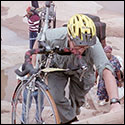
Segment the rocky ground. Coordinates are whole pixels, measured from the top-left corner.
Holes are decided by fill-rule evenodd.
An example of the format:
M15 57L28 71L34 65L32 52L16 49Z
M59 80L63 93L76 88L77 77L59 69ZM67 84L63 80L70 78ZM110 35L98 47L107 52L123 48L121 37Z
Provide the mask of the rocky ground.
M124 120L124 99L121 99L122 110L118 112L117 111L115 115L114 116L114 112L111 116L109 112L110 111L110 107L109 103L104 105L100 106L97 100L96 92L97 88L95 87L87 94L86 99L87 100L85 105L82 108L81 106L81 111L80 115L77 116L79 121L72 123L75 124L104 124L108 123L113 124L123 124ZM3 100L1 100L1 124L11 124L11 117L12 107L10 102ZM47 111L44 111L44 113L47 113ZM35 108L34 111L35 113ZM105 121L106 120L108 121Z
M30 5L30 1L1 1L1 39L2 37L1 46L1 70L3 70L16 65L17 64L23 63L24 59L24 55L26 51L28 48L28 26L25 19L22 17L26 14L25 9ZM107 27L107 39L106 37L107 44L112 45L113 49L113 54L121 56L124 61L124 15L120 13L106 10L102 5L93 1L71 1L73 2L65 1L55 1L57 17L57 27L63 26L61 25L65 23L66 23L70 17L76 13L85 13L94 14L100 16L101 20L106 23ZM87 97L89 106L87 105L81 109L82 111L80 115L78 117L80 122L75 123L79 124L82 120L96 116L97 116L108 113L109 111L109 105L105 105L100 107L97 102L97 97L96 100L92 93L96 93L97 88L93 88L93 90L89 93ZM1 100L1 123L4 124L10 124L11 122L11 103L5 100ZM124 111L124 99L122 99L122 105ZM40 1L40 4L43 5L44 1ZM120 122L123 123L123 121Z

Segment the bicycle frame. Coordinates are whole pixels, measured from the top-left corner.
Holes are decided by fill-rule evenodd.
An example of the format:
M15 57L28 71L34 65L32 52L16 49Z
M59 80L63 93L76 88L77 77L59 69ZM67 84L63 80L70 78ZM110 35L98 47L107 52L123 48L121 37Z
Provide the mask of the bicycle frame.
M41 33L39 33L37 38L40 45L41 43L44 44L45 42L45 33L46 31L49 27L49 18L50 8L52 1L46 1L45 6L46 6L45 10L46 8L45 12L46 10L44 23L43 30L41 27L40 32ZM38 70L40 63L41 65L41 54L37 54L36 59L36 66L35 66ZM38 100L42 99L41 98L40 90L38 88ZM41 104L37 104L39 105L39 110L40 112L40 108ZM39 115L40 117L40 114Z
M46 12L44 24L43 29L41 27L40 32L39 34L38 32L38 37L37 38L38 42L41 42L43 45L45 42L45 33L46 31L49 27L49 17L50 9L50 5L52 1L46 1L45 5L46 3ZM41 62L41 56L39 53L36 58L36 68L38 68ZM41 17L42 17L42 16L41 15ZM39 43L39 44L40 44L41 43Z

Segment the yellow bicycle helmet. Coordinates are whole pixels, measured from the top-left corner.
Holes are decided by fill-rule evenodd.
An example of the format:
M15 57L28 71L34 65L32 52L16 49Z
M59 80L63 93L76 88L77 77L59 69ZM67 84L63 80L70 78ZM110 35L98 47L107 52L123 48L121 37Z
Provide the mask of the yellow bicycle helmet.
M96 42L96 28L94 23L88 16L81 14L77 14L73 16L72 16L67 25L68 30L68 34L70 38L70 39L74 41L76 45L83 46L84 44L84 46L88 45L86 46L91 46L95 44Z

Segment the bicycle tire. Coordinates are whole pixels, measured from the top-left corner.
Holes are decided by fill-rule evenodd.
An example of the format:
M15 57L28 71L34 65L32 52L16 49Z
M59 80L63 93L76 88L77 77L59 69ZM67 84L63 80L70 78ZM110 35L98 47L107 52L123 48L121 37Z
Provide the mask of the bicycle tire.
M30 89L27 93L26 104L26 121L25 121L27 125L29 122L29 107L31 94L31 90Z
M56 105L49 91L50 90L45 89L41 84L42 83L38 82L36 83L39 88L44 94L44 109L41 114L42 120L43 120L45 124L60 124L60 120L56 106ZM27 84L26 84L22 82L16 87L16 88L13 94L12 101L12 124L22 124L21 121L21 117L22 111L21 111L22 109L22 105L25 103L20 103L19 100L20 95L21 95L25 88L26 88ZM35 106L36 108L35 104L37 103L32 103L32 104L29 110L29 120L27 124L34 124L36 123L35 118ZM25 124L24 122L23 124Z

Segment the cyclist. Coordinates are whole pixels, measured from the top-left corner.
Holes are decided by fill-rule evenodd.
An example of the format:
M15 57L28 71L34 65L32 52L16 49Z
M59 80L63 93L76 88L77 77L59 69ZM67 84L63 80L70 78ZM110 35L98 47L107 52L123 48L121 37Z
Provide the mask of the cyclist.
M73 68L80 67L85 64L88 68L81 80L80 81L80 77L83 71L82 69L76 70L78 71L68 72L57 72L49 73L48 78L48 86L57 106L57 107L61 121L62 124L69 123L70 123L77 120L77 114L79 114L79 108L84 104L85 100L85 96L88 92L93 86L95 81L95 77L93 67L93 65L95 65L97 70L100 77L104 79L106 87L111 103L111 112L121 109L121 105L119 104L117 87L115 81L114 72L112 66L107 58L101 45L98 38L96 36L96 29L94 24L92 20L88 17L84 15L80 14L75 14L77 15L72 16L68 23L67 27L64 27L52 29L48 29L45 34L46 38L46 43L52 47L59 46L61 48L65 47L69 47L71 50L73 54L65 56L60 56L62 55L55 54L51 64L52 67L65 68ZM65 92L64 90L66 86L68 77L70 77L69 94L69 98L68 100L65 96ZM38 42L36 41L34 45L34 48L38 48ZM33 63L34 65L35 58L34 56L33 59Z

